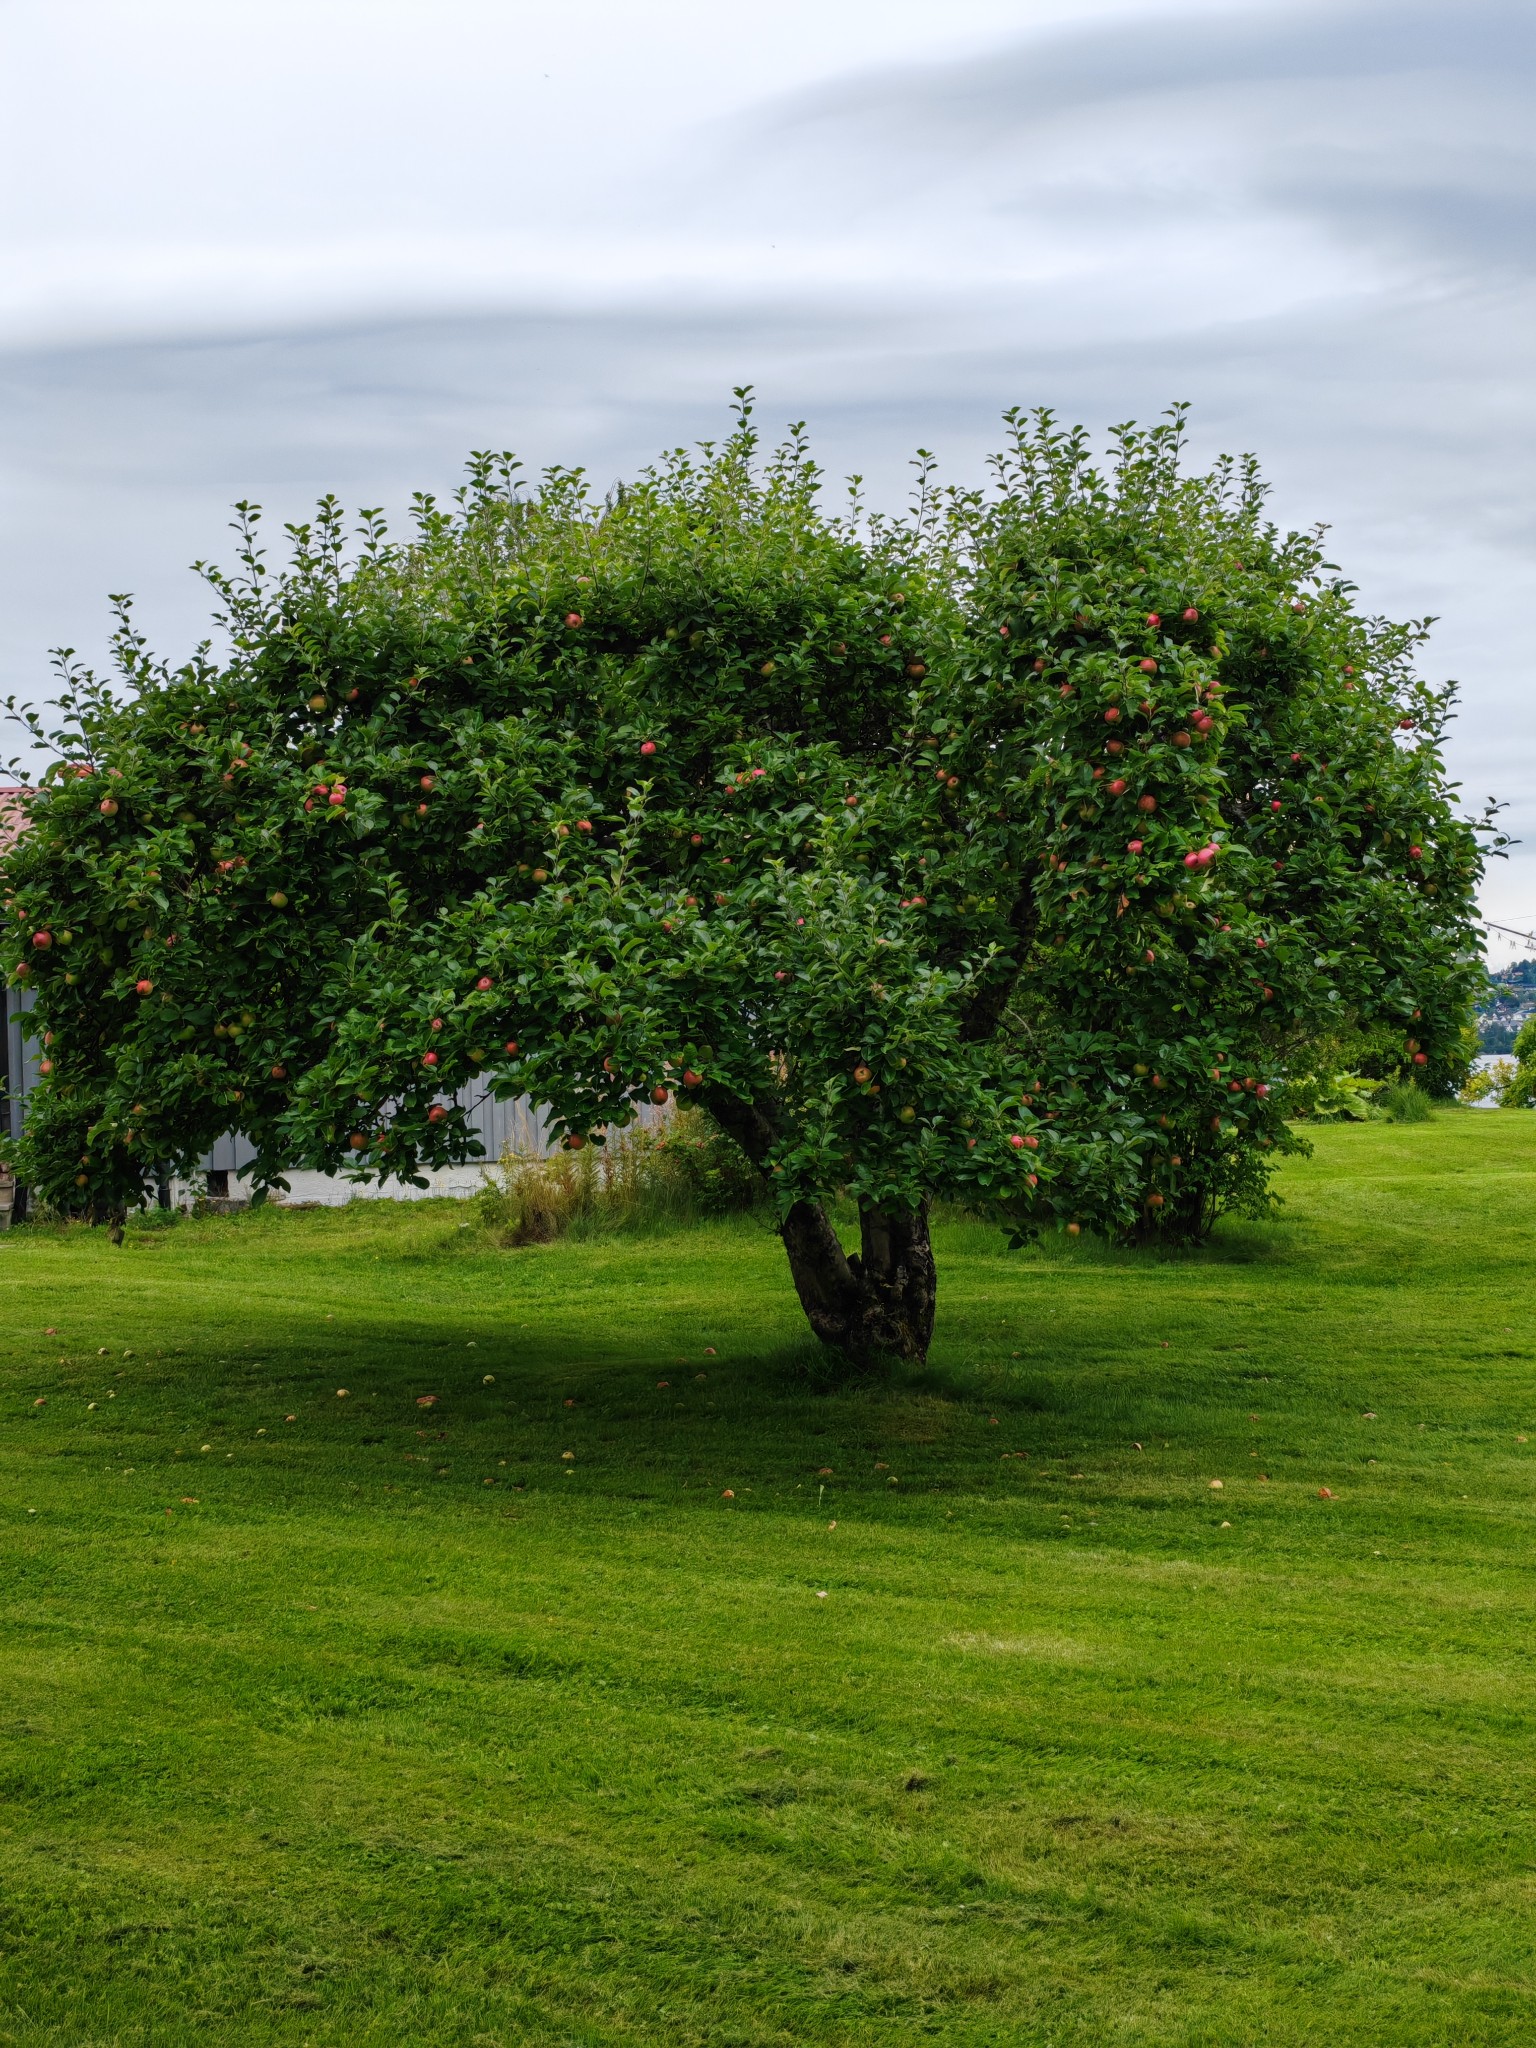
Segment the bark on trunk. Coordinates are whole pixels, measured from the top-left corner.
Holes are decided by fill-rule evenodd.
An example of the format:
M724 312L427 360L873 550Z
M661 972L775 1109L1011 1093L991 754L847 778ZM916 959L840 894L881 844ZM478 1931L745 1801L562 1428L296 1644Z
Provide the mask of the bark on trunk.
M797 1293L816 1337L862 1364L884 1354L917 1361L925 1360L934 1325L936 1278L926 1204L916 1211L861 1210L861 1252L845 1255L831 1221L822 1205L799 1201L791 1208L781 1228Z
M934 1324L936 1280L926 1201L916 1211L861 1210L861 1252L846 1256L831 1221L821 1203L797 1201L780 1226L796 1290L812 1329L819 1339L861 1363L883 1354L920 1362L926 1358ZM775 1136L774 1119L767 1108L706 1088L700 1097L703 1106L763 1173Z

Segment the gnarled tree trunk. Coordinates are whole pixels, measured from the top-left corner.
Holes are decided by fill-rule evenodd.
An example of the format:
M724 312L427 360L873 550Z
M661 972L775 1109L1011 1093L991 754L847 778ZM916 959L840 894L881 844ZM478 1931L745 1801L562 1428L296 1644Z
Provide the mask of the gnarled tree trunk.
M862 1363L884 1354L915 1361L925 1360L934 1325L936 1280L926 1200L916 1211L861 1209L861 1251L847 1255L822 1203L801 1200L793 1204L780 1227L797 1293L813 1332L823 1341ZM701 1103L763 1173L776 1132L770 1106L745 1103L719 1090L705 1089Z
M861 1252L847 1255L823 1206L801 1201L792 1206L780 1228L798 1295L814 1334L861 1362L883 1354L917 1362L926 1358L934 1323L937 1280L925 1204L916 1211L861 1210Z

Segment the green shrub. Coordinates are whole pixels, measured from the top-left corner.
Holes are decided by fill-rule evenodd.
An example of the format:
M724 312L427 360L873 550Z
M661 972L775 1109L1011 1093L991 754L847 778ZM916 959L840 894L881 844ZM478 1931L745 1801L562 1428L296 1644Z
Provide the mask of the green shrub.
M659 1132L635 1126L611 1134L605 1143L558 1151L549 1157L507 1153L474 1201L481 1224L501 1245L512 1246L550 1242L565 1235L644 1227L746 1210L762 1199L761 1184L740 1149L701 1111L680 1106Z
M1380 1120L1383 1112L1377 1105L1377 1082L1358 1073L1339 1072L1299 1076L1287 1084L1283 1092L1284 1113L1291 1119L1323 1122L1345 1120L1357 1121Z
M1516 1065L1502 1089L1501 1106L1508 1108L1536 1108L1536 1017L1526 1021L1515 1036L1513 1046Z

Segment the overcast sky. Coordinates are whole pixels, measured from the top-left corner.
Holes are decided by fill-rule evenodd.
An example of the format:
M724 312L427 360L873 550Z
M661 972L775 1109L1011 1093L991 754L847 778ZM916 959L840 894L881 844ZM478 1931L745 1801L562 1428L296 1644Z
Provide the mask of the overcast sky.
M44 694L48 646L101 647L107 590L133 590L155 643L178 656L195 641L208 606L186 563L227 551L227 505L252 495L277 523L333 487L351 504L403 505L412 489L449 487L471 446L588 465L603 484L678 440L718 431L731 385L755 383L766 425L806 417L824 461L899 494L914 445L936 449L950 477L974 476L1005 404L1047 404L1096 428L1191 399L1197 451L1257 450L1287 522L1331 521L1335 554L1380 611L1440 615L1426 668L1465 685L1452 756L1470 802L1497 793L1525 844L1490 877L1488 915L1536 931L1536 706L1526 672L1536 533L1536 233L1536 12L1528 0L1258 5L1235 0L649 0L246 0L0 0L0 417L0 674L5 688Z

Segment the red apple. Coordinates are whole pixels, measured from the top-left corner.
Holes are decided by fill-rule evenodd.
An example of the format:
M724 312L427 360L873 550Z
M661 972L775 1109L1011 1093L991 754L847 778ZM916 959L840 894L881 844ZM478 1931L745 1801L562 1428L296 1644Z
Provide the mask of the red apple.
M656 754L657 748L655 741L647 740L641 744L639 751L642 756L648 757Z
M425 791L431 791L435 785L435 775L428 773L419 778L419 786Z
M579 628L583 623L583 616L579 613L572 611L565 616L565 623L568 628Z
M1107 787L1110 793L1117 796L1124 793L1127 787L1126 780L1118 777L1108 783Z
M504 1048L505 1052L511 1055L515 1055L518 1050L518 1042L514 1039L506 1042Z
M1191 734L1187 731L1180 730L1173 735L1173 742L1177 747L1186 748L1191 744Z
M1151 612L1146 617L1145 623L1149 627L1155 628L1160 626L1162 622L1160 615L1155 612Z
M483 975L477 979L476 989L482 992L490 990L493 985L490 977Z
M1412 859L1418 859L1422 858L1422 847L1413 844L1409 849L1409 857Z
M365 1149L367 1144L367 1139L365 1133L355 1131L350 1135L349 1142L350 1148L355 1151L361 1151Z
M271 1078L280 1081L287 1078L287 1071L285 1067L280 1064L272 1065L270 1070Z
M578 821L577 826L578 831L584 833L590 833L592 829L591 821L584 819Z
M110 797L103 800L99 806L100 813L109 817L115 815L119 808L117 802Z
M1144 794L1137 800L1137 808L1142 812L1149 815L1157 810L1157 799L1152 794Z
M1127 842L1127 851L1132 854L1140 854L1144 849L1144 842L1139 839L1133 839Z
M1103 714L1105 722L1113 724L1119 721L1121 717L1120 707L1111 705Z
M153 982L147 979L141 979L136 982L136 991L141 997L149 995L153 990Z
M658 1086L651 1091L651 1101L658 1106L664 1106L670 1099L668 1090L663 1086Z
M1271 812L1279 812L1282 807L1281 800L1271 800L1270 806Z
M1141 660L1138 665L1141 672L1148 674L1157 673L1158 665L1154 659L1148 657Z
M1189 623L1196 623L1200 616L1198 609L1192 606L1185 609L1181 615L1184 622Z
M1422 1052L1418 1052L1413 1055L1414 1064L1423 1065L1428 1064L1428 1055Z
M689 1068L684 1070L683 1081L686 1088L693 1089L701 1085L703 1077L697 1072Z
M50 948L53 942L51 933L43 930L33 933L32 942L35 948L42 950Z
M439 1062L439 1055L433 1051L429 1051L423 1055L423 1059L422 1064L430 1068L435 1067Z
M435 1123L445 1119L448 1113L444 1105L433 1105L428 1112L428 1120Z
M433 1031L440 1031L443 1027L444 1020L439 1017L431 1020L430 1027Z
M1025 1144L1025 1140L1023 1136L1019 1134L1014 1134L1009 1137L1009 1142L1012 1147L1016 1149L1022 1149Z
M1046 664L1043 657L1037 657L1033 664L1035 672L1040 673L1044 671Z

